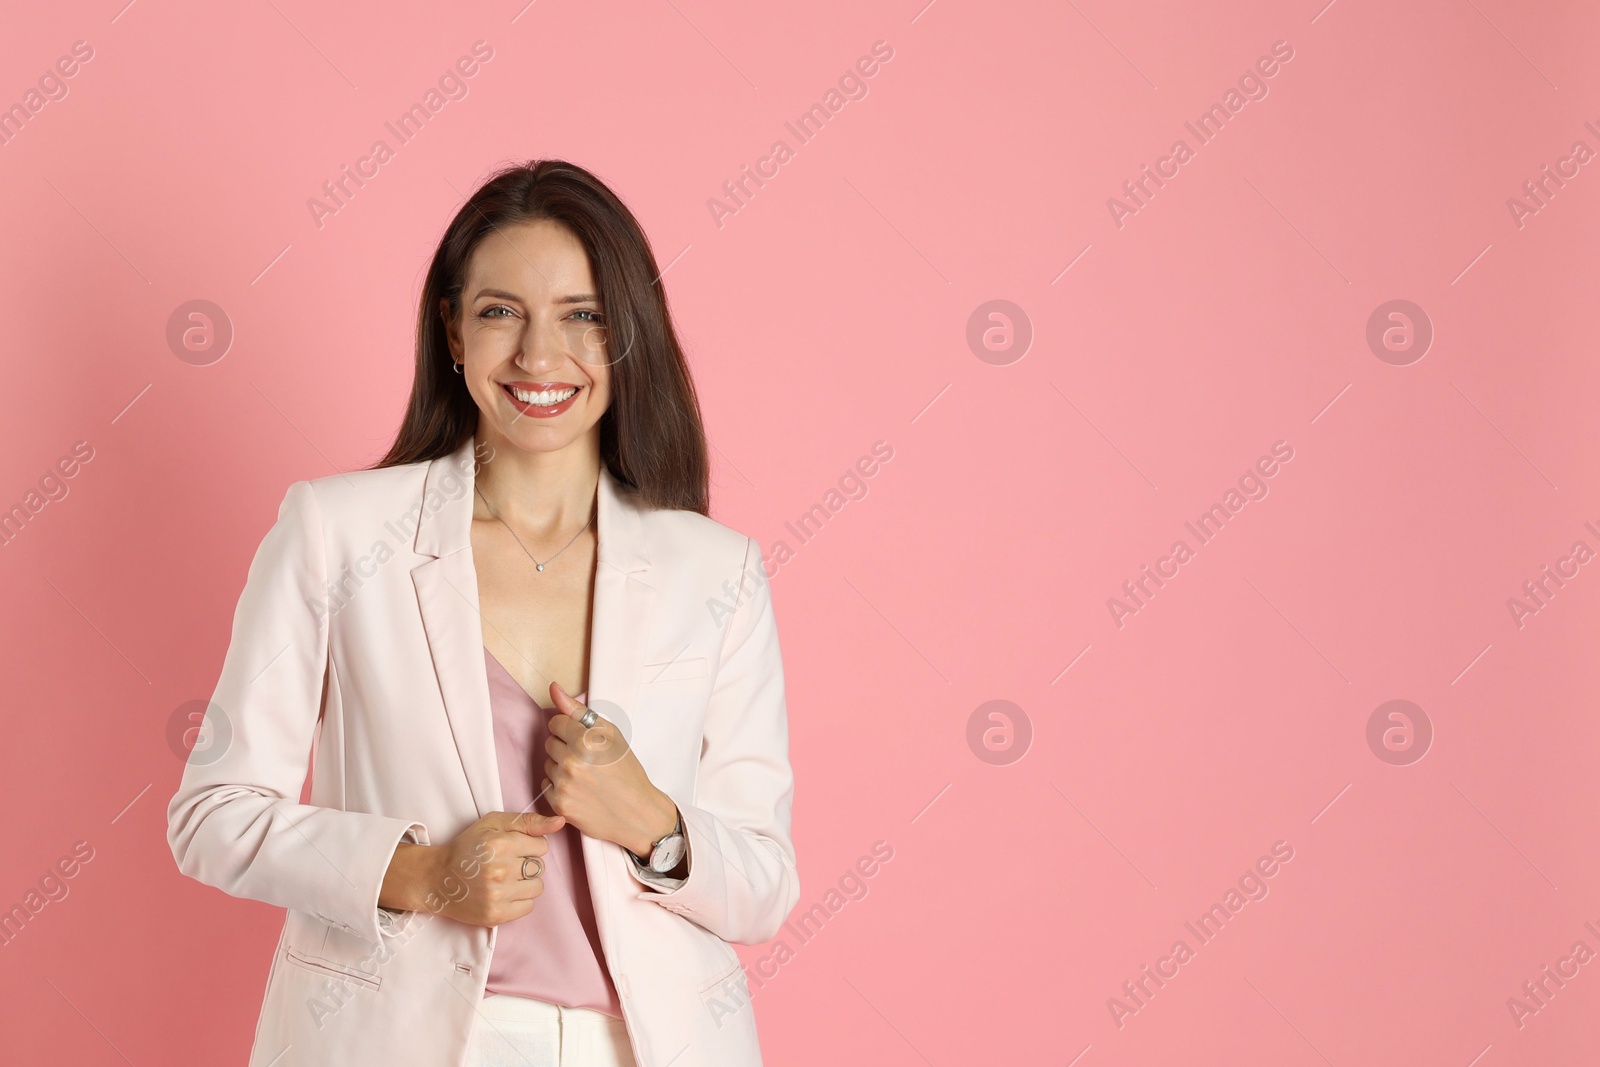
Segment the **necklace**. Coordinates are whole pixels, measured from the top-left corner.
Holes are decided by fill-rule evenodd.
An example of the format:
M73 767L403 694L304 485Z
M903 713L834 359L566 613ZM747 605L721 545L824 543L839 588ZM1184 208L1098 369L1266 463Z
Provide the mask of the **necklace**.
M537 560L521 541L513 528L501 518L475 483L474 489L494 518L506 527L521 548L535 564L538 571L542 572L546 566L569 547L594 521L594 512L586 523L564 547L542 564Z

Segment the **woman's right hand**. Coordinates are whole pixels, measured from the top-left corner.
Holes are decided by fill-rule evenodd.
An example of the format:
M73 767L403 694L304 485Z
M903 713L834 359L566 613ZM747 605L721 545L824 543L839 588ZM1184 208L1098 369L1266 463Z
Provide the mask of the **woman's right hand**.
M399 873L396 868L410 867L417 858L426 862L411 868L418 871L420 885L413 884L412 900L420 896L424 909L468 924L493 927L530 913L543 889L542 877L522 878L523 857L540 857L540 863L528 866L541 868L549 846L545 836L564 827L565 818L537 813L489 812L443 846L402 845L391 865L391 874Z

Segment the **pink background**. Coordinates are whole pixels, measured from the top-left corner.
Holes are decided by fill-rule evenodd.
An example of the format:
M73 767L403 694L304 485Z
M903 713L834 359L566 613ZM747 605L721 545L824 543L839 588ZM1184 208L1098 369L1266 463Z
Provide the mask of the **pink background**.
M1600 164L1592 161L1519 227L1506 202L1580 140L1600 151L1599 18L1575 4L1474 0L1111 4L816 3L783 9L723 2L326 6L295 0L232 7L112 3L14 11L0 40L0 103L10 105L80 39L94 55L0 152L9 387L0 392L0 505L17 504L78 440L95 454L0 554L7 712L0 781L7 812L0 908L10 909L80 840L94 857L0 954L4 1060L21 1063L243 1063L283 913L182 879L166 847L164 811L182 766L166 735L176 708L211 695L246 567L289 482L370 464L391 440L408 390L414 302L433 244L463 198L498 162L555 155L591 167L629 202L651 236L706 407L717 519L795 554L773 578L789 688L803 910L822 904L827 924L755 992L769 1064L1576 1064L1596 1061L1600 962L1590 962L1520 1027L1506 1003L1581 940L1600 953L1596 714L1600 565L1589 563L1520 627L1506 602L1600 525L1595 294ZM342 210L316 226L305 204L480 39L494 56ZM1294 50L1254 100L1119 229L1106 202L1159 157L1278 40ZM1294 449L1267 487L1119 628L1107 605L1279 441ZM1436 333L1423 359L1397 367L1367 347L1367 318L1391 298L1420 304ZM224 358L199 367L166 344L168 316L194 298L220 304L236 333ZM1365 735L1374 708L1412 700L1433 724L1432 748L1409 766L1380 761ZM894 455L809 544L785 530L880 440ZM1207 945L1185 930L1280 840L1294 855ZM785 130L881 39L894 53L808 145ZM967 342L969 319L997 298L1021 307L1033 342L986 361ZM720 228L706 203L782 136L795 156ZM1106 1003L1182 938L1195 955L1121 1026ZM969 720L989 700L1015 703L1009 751L968 747ZM829 912L827 894L879 840L894 850L860 897ZM774 947L740 949L754 969Z

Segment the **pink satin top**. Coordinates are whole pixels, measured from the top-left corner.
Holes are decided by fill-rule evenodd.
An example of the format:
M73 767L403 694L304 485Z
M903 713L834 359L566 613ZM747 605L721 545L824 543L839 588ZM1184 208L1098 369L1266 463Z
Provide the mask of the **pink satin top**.
M486 991L532 998L560 1005L591 1009L622 1019L620 1002L603 958L582 853L579 831L569 824L547 837L550 848L544 857L543 890L530 914L499 925L487 980ZM513 813L531 810L553 816L546 796L534 803L547 755L544 746L554 708L543 709L485 647L485 656L504 809Z

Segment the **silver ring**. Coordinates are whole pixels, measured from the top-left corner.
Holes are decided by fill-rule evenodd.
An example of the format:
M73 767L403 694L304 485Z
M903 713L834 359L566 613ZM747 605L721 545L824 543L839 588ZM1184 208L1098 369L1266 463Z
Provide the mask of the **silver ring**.
M521 877L524 881L539 877L542 873L544 865L541 858L534 856L525 856L522 861L521 872ZM530 860L538 866L535 871L531 876L528 872L528 864Z
M586 728L593 728L599 717L592 708L586 708L583 714L579 717L578 721Z

